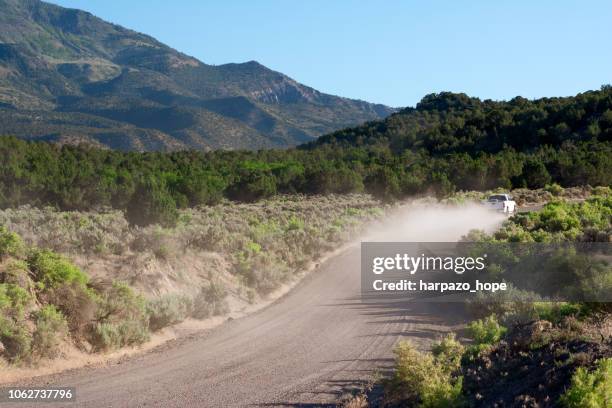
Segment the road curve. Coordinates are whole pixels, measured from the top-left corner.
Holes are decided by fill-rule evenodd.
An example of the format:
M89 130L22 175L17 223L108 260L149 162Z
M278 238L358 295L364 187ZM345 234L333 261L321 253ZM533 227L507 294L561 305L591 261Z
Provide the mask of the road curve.
M392 361L391 349L400 337L410 337L419 342L428 341L441 333L449 323L425 309L432 304L406 304L386 307L362 304L360 300L359 247L354 247L324 263L288 295L259 313L230 322L210 332L175 345L171 345L108 367L78 370L42 379L50 384L75 387L79 407L146 407L325 406L333 404L344 393L362 386L378 370L388 369Z
M404 302L381 305L360 302L360 246L354 246L323 263L286 296L261 311L247 317L231 321L213 330L185 340L163 346L151 352L100 368L85 368L36 380L34 384L76 387L77 402L64 406L93 407L281 407L287 406L314 407L332 406L344 393L362 387L376 372L388 370L392 362L392 347L400 338L408 338L423 346L463 321L455 312L456 305L447 306L429 303ZM45 402L44 406L58 406Z

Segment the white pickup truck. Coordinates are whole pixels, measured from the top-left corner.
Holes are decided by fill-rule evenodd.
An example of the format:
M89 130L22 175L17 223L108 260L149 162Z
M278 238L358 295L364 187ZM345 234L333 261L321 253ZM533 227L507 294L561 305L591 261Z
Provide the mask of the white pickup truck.
M513 214L517 209L516 203L509 194L495 194L489 196L488 199L483 202L484 206L489 209L505 213L506 214Z

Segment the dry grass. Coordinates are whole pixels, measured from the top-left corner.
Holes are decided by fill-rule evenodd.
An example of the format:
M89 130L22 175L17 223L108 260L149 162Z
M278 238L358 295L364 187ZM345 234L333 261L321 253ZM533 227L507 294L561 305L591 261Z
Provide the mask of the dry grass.
M285 196L250 204L225 203L215 206L183 210L177 227L169 229L155 225L143 228L130 226L120 211L96 212L60 212L50 208L41 209L25 207L0 211L0 224L19 234L28 245L51 249L71 257L80 266L95 277L126 281L148 295L156 295L191 288L196 284L216 278L228 281L223 275L228 272L239 281L243 291L250 290L263 294L272 291L309 263L350 238L365 222L382 214L380 203L366 195L320 196L322 197ZM230 287L236 283L226 282Z
M379 202L366 195L331 196L322 197L282 196L252 204L223 203L217 206L183 210L177 227L165 228L155 225L142 228L130 226L119 211L83 212L60 212L50 208L41 209L28 207L0 210L0 225L21 236L32 254L41 254L66 263L61 265L72 276L83 277L78 285L62 285L56 288L49 282L42 301L58 306L66 315L66 321L56 322L49 312L41 327L68 327L74 343L88 350L108 350L142 342L149 338L149 330L157 330L190 317L202 319L243 310L267 295L285 287L324 254L352 238L369 221L384 214ZM49 334L39 330L40 343L46 345L39 355L45 357L58 355L59 340ZM92 335L82 336L82 323L107 314L117 320L97 318ZM9 261L0 263L0 283L16 274L8 272ZM86 289L84 285L97 293L96 299L78 295ZM80 298L96 300L94 308L84 307ZM45 248L64 255L60 257L34 248ZM148 299L133 293L131 287ZM83 272L67 262L73 261ZM27 260L35 266L34 257Z
M155 295L202 286L197 283L219 277L228 280L223 275L227 272L238 278L245 288L262 293L271 291L290 278L307 264L351 237L365 222L382 214L379 202L366 195L330 196L321 197L285 196L250 204L225 203L215 206L183 210L177 227L169 229L155 225L144 228L130 226L120 211L95 212L60 212L50 208L41 209L28 207L0 210L0 224L19 234L28 245L49 249L67 255L94 277L126 281L148 295Z

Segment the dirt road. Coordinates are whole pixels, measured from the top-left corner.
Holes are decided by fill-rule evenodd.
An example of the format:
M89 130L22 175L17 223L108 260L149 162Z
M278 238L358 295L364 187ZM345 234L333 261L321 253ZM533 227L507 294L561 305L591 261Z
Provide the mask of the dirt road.
M76 388L77 402L66 406L91 407L177 407L292 406L309 407L330 406L345 393L361 386L377 372L387 370L392 363L392 347L400 338L408 338L422 346L463 322L456 305L450 306L404 301L381 305L364 303L360 300L360 252L358 244L324 263L314 272L308 276L288 295L256 314L229 322L214 330L177 343L169 344L149 353L103 368L83 369L37 380L38 385L72 386ZM455 219L459 225L449 227L447 220L420 232L413 224L415 236L421 236L437 228L448 232L444 239L459 238L458 231L467 232L467 224L483 228L496 220L482 218L470 219ZM428 221L417 215L411 224ZM430 221L442 220L434 214ZM57 406L45 402L44 406Z

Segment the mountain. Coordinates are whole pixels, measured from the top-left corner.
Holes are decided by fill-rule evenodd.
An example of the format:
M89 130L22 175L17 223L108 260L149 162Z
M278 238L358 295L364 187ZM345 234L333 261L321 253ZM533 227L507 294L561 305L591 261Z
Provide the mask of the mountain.
M323 134L348 126L385 117L394 111L390 107L325 94L297 82L254 61L239 64L209 65L169 47L149 36L104 21L85 11L64 8L36 0L0 0L0 133L26 138L72 143L76 141L126 150L209 149L253 149L291 146L310 141Z

